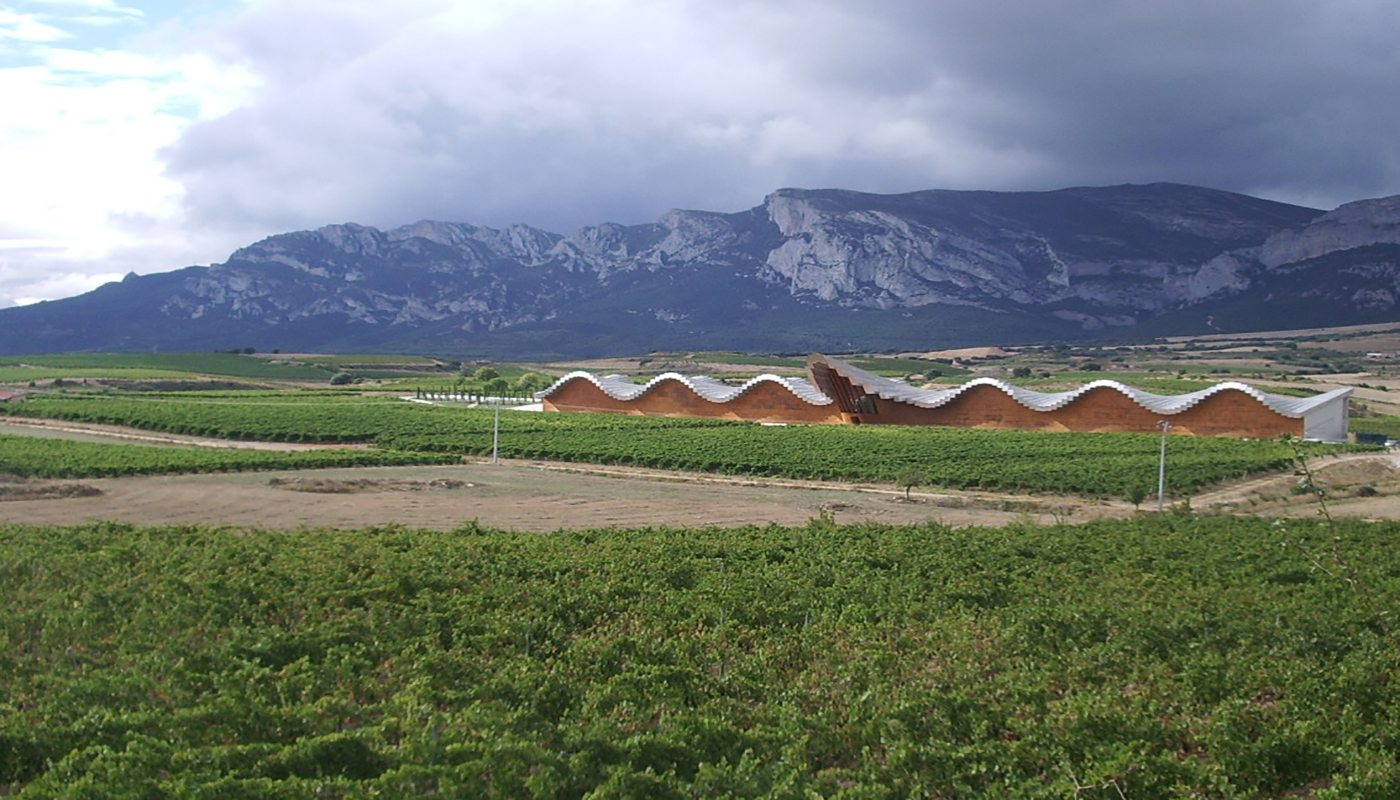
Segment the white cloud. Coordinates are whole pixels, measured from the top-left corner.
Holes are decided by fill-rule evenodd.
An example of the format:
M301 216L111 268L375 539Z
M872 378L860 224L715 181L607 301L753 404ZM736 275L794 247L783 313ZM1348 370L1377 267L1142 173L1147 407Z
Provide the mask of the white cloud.
M80 271L50 272L37 276L14 269L7 263L4 251L0 251L0 300L8 301L5 305L24 305L45 300L72 296L89 291L105 283L121 279L122 275L114 273L93 273L86 270Z
M174 142L190 121L183 113L205 114L205 107L226 108L228 95L243 91L245 84L239 77L221 73L200 56L157 62L125 54L74 54L55 51L50 66L0 70L0 94L25 114L0 121L0 169L11 186L24 188L0 195L0 216L9 223L56 238L119 234L108 227L106 217L113 213L145 213L164 217L174 212L182 189L162 174L158 151Z
M32 15L18 14L0 7L0 42L7 39L19 42L52 42L65 38L69 35L61 29L40 22Z
M0 194L0 255L7 267L0 285L0 306L89 289L125 270L168 269L179 264L147 262L136 253L152 251L146 236L185 238L180 228L182 186L165 175L161 155L194 120L222 113L239 104L253 86L249 76L200 54L155 55L120 51L82 51L41 44L24 50L26 64L0 70L0 92L9 108L23 111L0 117L0 170L8 190ZM90 12L134 13L108 2L62 4ZM158 249L180 251L188 249L166 243Z
M67 19L88 20L96 18L108 19L114 17L137 18L143 17L144 13L141 9L122 5L112 0L20 0L21 4L40 9L40 13L59 15Z
M85 11L105 11L135 15L143 14L139 9L122 7L113 0L24 0L28 5L54 9L79 9Z

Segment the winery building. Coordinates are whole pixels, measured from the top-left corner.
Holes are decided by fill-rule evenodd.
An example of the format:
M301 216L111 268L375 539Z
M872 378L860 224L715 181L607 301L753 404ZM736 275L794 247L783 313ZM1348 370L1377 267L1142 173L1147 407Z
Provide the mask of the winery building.
M1168 421L1173 433L1270 439L1286 434L1319 441L1346 441L1349 421L1349 387L1306 398L1275 395L1242 383L1226 381L1186 395L1158 395L1110 380L1099 380L1066 392L1040 393L991 378L979 378L958 386L927 390L873 374L817 353L808 358L807 379L762 375L736 387L711 378L666 373L639 386L620 374L600 377L582 371L568 374L537 396L547 411L624 413L663 416L724 418L769 423L930 425L975 428L1099 432L1157 432Z

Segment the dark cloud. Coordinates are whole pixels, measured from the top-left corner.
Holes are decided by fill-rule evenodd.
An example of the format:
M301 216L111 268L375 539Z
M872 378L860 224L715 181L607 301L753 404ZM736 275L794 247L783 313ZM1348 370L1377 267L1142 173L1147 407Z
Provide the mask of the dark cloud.
M1400 87L1400 56L1392 41L1400 25L1400 7L1380 2L1253 2L1109 3L1089 1L1050 4L944 2L922 5L876 0L876 10L902 19L900 29L922 38L938 69L1019 112L981 128L1002 142L1031 149L1059 166L1049 177L1057 183L1168 179L1246 191L1326 198L1335 204L1355 197L1400 192L1400 174L1395 170L1396 140L1389 134L1400 120L1400 106L1389 101Z
M432 217L498 225L522 221L561 231L604 220L647 222L673 206L738 211L780 186L838 186L875 192L935 188L1044 189L1075 185L1175 180L1330 207L1360 197L1400 193L1400 62L1392 41L1400 25L1400 7L1377 1L1225 0L1147 3L940 0L647 2L631 0L379 4L305 1L263 4L208 35L212 50L259 73L264 83L255 102L230 115L193 125L168 155L169 173L186 187L190 224L275 231L349 220L385 225Z

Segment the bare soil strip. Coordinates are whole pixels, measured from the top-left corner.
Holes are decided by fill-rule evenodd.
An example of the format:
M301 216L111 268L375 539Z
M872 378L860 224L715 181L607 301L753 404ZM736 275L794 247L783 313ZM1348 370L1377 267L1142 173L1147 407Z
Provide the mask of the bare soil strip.
M294 491L327 494L351 494L363 492L392 491L428 491L436 489L454 489L469 488L473 485L457 479L440 478L429 480L396 480L363 478L335 480L320 478L289 477L269 479L268 485Z
M1336 518L1383 519L1400 519L1400 454L1388 452L1348 454L1315 459L1308 464L1314 486L1324 491L1326 511ZM1308 490L1306 475L1285 471L1226 484L1193 497L1191 501L1195 510L1210 513L1244 514L1277 517L1318 517L1323 508L1315 492Z
M0 482L0 502L11 501L101 496L101 490L88 484L74 483L36 482Z
M1050 505L1031 498L914 494L908 503L897 490L794 482L771 485L746 480L723 481L706 475L683 481L675 475L610 470L605 475L556 464L507 462L440 466L394 467L96 479L83 482L102 492L101 496L0 503L0 520L36 524L71 524L104 519L145 525L200 524L283 529L401 524L408 527L447 530L475 521L484 526L529 531L615 527L693 527L761 524L800 525L823 514L845 524L863 521L906 524L999 525L1018 520L1073 521L1131 513L1131 508L1080 500ZM337 487L346 491L288 491L290 485Z

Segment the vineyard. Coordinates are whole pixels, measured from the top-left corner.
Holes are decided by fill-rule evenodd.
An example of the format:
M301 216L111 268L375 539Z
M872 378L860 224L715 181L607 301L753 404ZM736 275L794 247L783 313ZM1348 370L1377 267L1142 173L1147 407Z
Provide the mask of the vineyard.
M1400 569L1399 524L1194 516L1185 502L1166 513L1077 525L1036 526L1029 515L1004 528L838 524L815 504L805 527L586 529L524 534L465 523L452 530L134 526L111 522L59 528L0 523L0 797L52 800L318 798L901 798L1135 800L1162 798L1400 798ZM0 409L5 415L124 426L200 438L355 446L291 451L113 444L0 434L0 477L6 480L454 463L492 453L496 415L489 409L419 403L334 389L119 392L73 385L87 376L168 379L204 373L325 383L331 375L418 372L399 392L463 390L457 362L351 356L273 360L218 353L32 357L0 361L0 381L65 380ZM718 420L504 412L499 415L501 457L773 477L1139 499L1155 491L1161 437L873 426L767 426ZM1167 489L1175 499L1228 479L1293 466L1297 443L1170 436ZM864 366L909 372L920 363L891 358ZM1309 455L1361 448L1302 444ZM1162 390L1199 383L1157 375ZM522 506L518 490L507 487L502 502ZM792 366L758 356L753 366ZM1396 417L1369 418L1378 431Z
M100 525L72 528L0 527L0 675L0 793L21 798L352 798L437 796L499 798L905 798L1394 798L1400 791L1400 643L1383 614L1400 602L1400 556L1395 525L1293 523L1167 515L1081 526L981 528L838 526L820 518L801 528L587 531L524 535L467 526L447 533L390 528L293 532ZM1364 593L1335 576L1350 571Z
M502 413L499 455L508 458L571 461L756 476L891 483L913 468L931 485L960 488L1063 493L1119 497L1156 486L1159 438L1140 434L1082 434L905 427L798 426L776 427L715 420L606 415ZM193 396L119 398L80 394L39 397L3 410L8 414L135 427L177 434L240 440L325 443L371 443L378 449L459 456L487 456L493 448L493 414L488 410L421 405L392 399L320 394L240 393ZM1283 442L1173 436L1170 445L1171 489L1180 493L1224 480L1289 466L1296 452ZM1316 447L1315 453L1345 449Z
M242 450L205 448L191 449L70 441L22 436L0 435L0 472L21 477L49 478L118 477L131 475L284 469L301 469L455 463L461 459L453 455L369 449L339 449L288 451Z
M80 378L85 377L117 378L229 376L253 379L294 380L326 380L334 372L331 368L308 364L273 364L264 359L226 353L111 353L107 354L54 354L0 357L0 381L41 380L52 377Z

